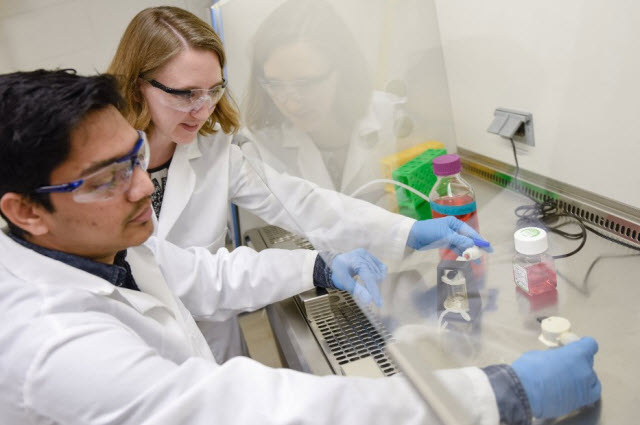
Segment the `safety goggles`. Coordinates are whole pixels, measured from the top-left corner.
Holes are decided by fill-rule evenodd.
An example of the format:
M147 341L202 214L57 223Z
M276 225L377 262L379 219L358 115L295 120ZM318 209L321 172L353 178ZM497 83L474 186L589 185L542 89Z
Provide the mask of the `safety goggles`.
M283 80L260 78L258 80L261 86L275 99L283 99L295 92L298 96L305 97L313 96L317 94L317 89L321 87L333 74L335 70L330 70L316 77L293 80Z
M67 183L40 187L35 189L35 193L62 193L71 192L74 200L79 203L86 203L104 201L124 192L129 188L133 171L136 165L144 170L148 167L150 152L145 132L138 130L139 138L133 148L129 153L83 178Z
M204 105L211 112L223 96L227 85L226 79L223 79L222 83L210 89L193 89L187 90L170 88L153 79L146 79L140 75L140 78L148 82L154 87L161 90L171 96L162 96L161 101L164 105L176 110L183 112L194 112L200 110Z

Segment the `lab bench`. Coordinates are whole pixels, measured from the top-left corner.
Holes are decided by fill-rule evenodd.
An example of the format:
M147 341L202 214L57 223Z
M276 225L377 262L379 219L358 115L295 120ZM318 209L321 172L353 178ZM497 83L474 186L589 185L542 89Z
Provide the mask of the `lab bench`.
M585 246L576 255L555 261L558 291L531 298L518 289L513 280L512 258L514 254L513 234L517 227L516 207L532 202L523 195L465 172L464 177L475 189L480 231L492 244L494 252L486 255L469 291L471 315L468 320L450 313L443 315L438 293L436 272L440 259L438 250L415 252L401 263L391 266L389 275L380 286L384 306L360 308L348 295L337 291L305 294L268 306L267 311L278 345L287 367L319 375L352 373L349 363L372 358L380 369L377 373L368 365L365 370L379 376L397 373L397 366L384 348L386 344L400 342L414 363L411 367L442 368L510 363L526 350L547 349L539 340L541 319L550 316L562 316L571 322L573 332L580 336L592 336L599 342L599 351L595 358L595 368L602 383L602 400L595 406L563 419L558 423L619 424L635 423L636 408L640 403L640 368L636 362L640 348L640 284L640 253L606 240L589 232ZM549 233L550 255L561 254L575 249L579 243ZM339 323L321 323L324 316L316 314L318 309Z

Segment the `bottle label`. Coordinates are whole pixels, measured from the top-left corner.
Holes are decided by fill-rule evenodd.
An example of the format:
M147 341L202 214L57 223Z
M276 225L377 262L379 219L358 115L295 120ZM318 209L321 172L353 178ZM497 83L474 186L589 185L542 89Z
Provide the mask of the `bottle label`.
M513 266L515 283L522 289L528 293L529 293L529 286L527 273L526 269L521 266L515 263Z
M435 202L430 202L431 210L442 215L449 216L457 216L469 214L476 211L476 202L475 201L462 205L445 205L439 204Z

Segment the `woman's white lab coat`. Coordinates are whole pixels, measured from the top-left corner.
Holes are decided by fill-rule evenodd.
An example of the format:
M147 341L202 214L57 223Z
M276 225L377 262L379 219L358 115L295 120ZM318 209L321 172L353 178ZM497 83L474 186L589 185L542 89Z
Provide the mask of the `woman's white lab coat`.
M181 247L202 247L214 253L224 245L229 203L233 202L270 223L308 237L316 249L328 249L342 251L364 247L383 259L396 259L402 256L410 229L415 220L393 214L365 202L352 199L322 188L298 178L282 175L254 158L245 156L237 146L233 145L231 136L219 132L207 137L199 136L194 142L177 147L168 171L168 177L161 210L154 237L167 240ZM231 317L225 322L214 322L204 308L205 313L195 315L217 359L220 363L232 356L241 354L241 336L236 317ZM277 269L291 266L281 261L274 261L270 268L265 266L265 272L268 276ZM242 279L245 277L228 275L228 279ZM173 288L179 296L183 296L180 288ZM209 300L203 299L203 305L208 305Z
M263 303L273 302L311 287L310 279L299 279L315 261L316 252L306 251L264 252L259 254L245 248L234 250L234 256L223 250L216 255L225 259L213 260L210 253L202 249L183 250L159 239L151 243L154 250L172 258L159 270L151 251L145 246L129 249L127 257L141 292L117 287L100 278L37 253L16 243L0 231L0 359L0 423L13 425L54 424L76 425L105 424L133 425L150 424L331 424L421 423L429 420L426 409L400 377L376 379L329 377L318 377L283 369L270 369L246 357L238 357L218 366L188 311L189 301L205 297L209 299L212 315L224 318L240 310L256 308ZM464 391L465 401L474 408L480 424L498 424L497 407L487 377L478 368L441 372L446 383ZM178 278L187 302L186 306L172 294L166 282ZM275 256L298 267L271 268ZM245 279L227 279L225 274L244 275Z

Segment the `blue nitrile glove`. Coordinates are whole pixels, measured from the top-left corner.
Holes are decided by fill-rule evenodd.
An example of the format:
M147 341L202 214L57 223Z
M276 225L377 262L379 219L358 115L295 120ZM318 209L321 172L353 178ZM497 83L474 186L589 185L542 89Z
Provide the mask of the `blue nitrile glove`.
M331 280L336 288L347 291L353 295L367 306L372 300L379 308L382 304L381 295L378 287L379 283L383 280L387 272L387 267L369 252L364 249L358 249L337 255L327 262L331 270ZM364 285L359 284L354 278L356 274Z
M601 384L593 368L594 355L598 350L598 343L592 337L584 337L563 347L548 350L527 352L513 362L512 367L522 384L527 394L531 407L534 416L540 418L552 418L565 415L579 408L596 402L601 396Z
M492 252L493 250L488 242L483 239L481 235L468 225L452 216L425 220L415 222L411 229L407 242L408 247L415 249L447 248L453 250L460 256L463 251L476 245L488 252Z

